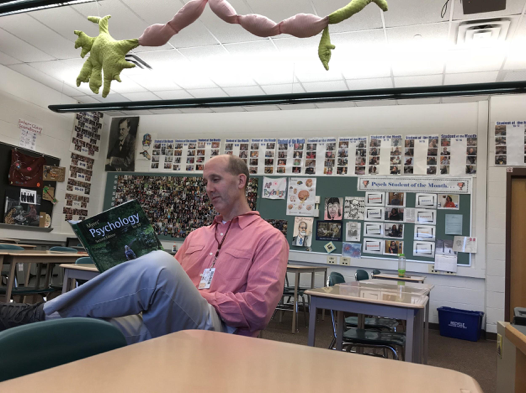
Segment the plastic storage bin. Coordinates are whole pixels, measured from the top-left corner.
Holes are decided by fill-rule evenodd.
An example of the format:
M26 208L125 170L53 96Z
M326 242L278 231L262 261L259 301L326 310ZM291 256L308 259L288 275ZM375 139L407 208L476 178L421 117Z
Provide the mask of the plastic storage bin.
M480 337L481 328L484 312L476 311L469 311L447 307L439 307L438 309L440 332L441 336L456 338L471 341L478 341Z

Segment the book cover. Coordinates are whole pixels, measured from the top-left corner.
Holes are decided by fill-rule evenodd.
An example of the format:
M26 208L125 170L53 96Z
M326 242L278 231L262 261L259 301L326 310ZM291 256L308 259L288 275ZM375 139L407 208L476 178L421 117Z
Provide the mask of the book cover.
M73 229L100 272L105 271L116 265L141 256L155 250L164 250L141 206L135 199L112 208L88 219L79 222L69 221Z

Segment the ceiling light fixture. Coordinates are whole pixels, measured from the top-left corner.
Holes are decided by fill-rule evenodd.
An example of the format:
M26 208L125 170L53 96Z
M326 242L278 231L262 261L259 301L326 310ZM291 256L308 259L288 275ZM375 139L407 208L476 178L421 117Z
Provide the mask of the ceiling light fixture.
M128 111L147 110L213 108L228 107L271 105L291 105L296 104L356 101L416 99L439 97L449 97L506 94L526 94L526 81L518 81L516 82L506 82L459 85L418 87L383 89L344 91L271 95L208 98L196 99L164 100L83 104L48 105L49 110L59 113L68 113L102 111Z
M60 1L54 0L14 0L12 1L4 1L0 2L0 16L4 16L35 11L45 9L66 6L97 1L98 0L64 0Z

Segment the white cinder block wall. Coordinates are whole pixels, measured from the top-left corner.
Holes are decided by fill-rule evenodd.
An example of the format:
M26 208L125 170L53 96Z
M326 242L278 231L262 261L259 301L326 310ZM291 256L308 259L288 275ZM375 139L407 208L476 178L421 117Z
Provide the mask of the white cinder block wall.
M71 158L70 146L75 114L58 114L48 110L48 105L61 103L66 104L73 104L78 102L50 88L32 80L6 67L0 65L0 79L3 83L0 87L0 141L18 146L20 138L20 131L18 127L18 120L23 119L39 125L43 127L42 135L37 137L36 150L41 153L57 157L61 159L60 165L67 168L66 179L68 175ZM58 183L56 191L58 202L55 206L52 221L53 231L48 233L44 232L30 232L22 230L0 229L0 237L28 238L33 239L59 241L65 240L67 236L74 236L71 228L63 219L62 211L67 181ZM100 160L94 164L93 184L102 185L101 187L94 187L90 196L89 211L94 213L99 212L102 205L103 192L101 188L105 183L104 160ZM0 201L2 209L5 201ZM104 144L102 152L106 149ZM103 144L108 143L104 139Z
M488 184L487 223L487 267L486 274L487 330L496 333L496 322L504 320L505 292L505 258L506 248L505 244L506 226L506 167L494 167L494 144L488 143ZM490 143L494 138L494 126L497 121L524 121L526 117L526 95L511 95L509 96L497 96L490 98L490 106L488 139Z

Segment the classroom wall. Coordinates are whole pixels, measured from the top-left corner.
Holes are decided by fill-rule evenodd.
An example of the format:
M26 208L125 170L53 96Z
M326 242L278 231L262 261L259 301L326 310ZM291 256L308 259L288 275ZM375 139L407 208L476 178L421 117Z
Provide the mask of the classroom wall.
M69 167L71 159L70 144L74 121L74 114L58 114L48 110L48 105L60 103L69 104L77 103L76 101L46 86L32 80L4 66L0 66L0 79L2 83L0 87L0 141L18 146L21 132L18 128L18 120L23 119L37 124L43 127L42 135L37 137L36 148L38 152L57 157L61 159L60 165L67 168L66 177L69 173ZM53 210L52 223L53 231L48 233L33 231L6 229L0 229L0 237L8 237L60 241L73 234L69 225L63 219L62 209L64 205L64 197L66 189L66 182L57 182L56 191L58 201ZM94 192L87 207L92 211L102 205L102 195ZM95 163L93 183L102 183L100 169ZM0 201L2 208L4 201Z
M377 134L394 134L413 135L439 133L475 133L479 135L479 151L487 151L488 101L480 102L413 105L394 105L366 107L279 110L275 107L268 111L227 113L174 114L141 116L140 131L150 131L159 137L196 138L249 138L266 137L270 138L301 137L359 136ZM438 322L437 307L446 306L472 310L485 311L486 304L485 287L486 263L485 248L481 247L478 254L473 256L471 267L459 267L458 276L427 275L429 264L408 262L408 271L428 276L426 282L436 285L431 297L431 322ZM483 153L478 159L479 173L474 181L473 201L472 234L478 237L480 243L485 244L486 228L486 158ZM331 267L328 271L339 271L349 281L354 280L355 269L364 268L370 272L373 268L394 272L397 268L397 260L363 258L353 259L350 267L339 266ZM294 251L290 253L290 261L304 263L326 263L327 254L320 253ZM136 171L149 172L148 162L136 161ZM302 278L302 285L310 285L310 275ZM318 275L316 285L323 286L323 275ZM172 242L164 242L164 246L171 248Z
M505 267L506 205L506 167L493 167L494 148L490 143L488 151L488 192L487 215L487 264L486 277L487 327L489 331L496 332L496 321L504 321L505 289ZM524 121L526 117L526 95L511 95L509 96L499 96L491 97L490 102L489 127L490 131L488 138L494 138L494 126L497 121Z

